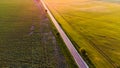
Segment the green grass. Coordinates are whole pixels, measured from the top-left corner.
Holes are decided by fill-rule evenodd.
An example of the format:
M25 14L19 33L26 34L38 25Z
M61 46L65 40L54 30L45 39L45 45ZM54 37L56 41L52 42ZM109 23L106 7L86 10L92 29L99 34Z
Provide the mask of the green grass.
M120 53L119 47L120 49L120 27L119 29L120 23L120 5L116 3L108 2L104 0L100 1L86 0L62 0L58 1L50 0L45 0L46 3L49 8L62 27L71 38L72 39L74 40L79 47L84 48L87 52L88 56L96 68L105 68L120 67L120 57L119 59L120 54L119 51Z
M41 15L40 11L37 7L34 2L34 0L23 0L25 1L17 0L10 0L12 1L7 0L3 0L1 1L0 2L0 68L55 68L61 65L61 67L72 68L77 67L69 52L65 46L61 38L58 38L56 44L51 42L56 41L51 38L55 37L53 34L49 35L48 36L47 33L49 34L50 31L56 32L54 26L50 26L51 25L50 21L44 21L44 23L39 22L44 20L41 20ZM34 26L34 30L30 30L32 26ZM33 31L33 34L31 35L29 33ZM48 24L49 23L49 27L47 26ZM45 36L46 33L47 36ZM57 51L54 50L57 49ZM55 52L57 52L57 54L56 54ZM57 55L57 57L55 56ZM60 46L57 46L58 45ZM62 48L59 48L60 47Z

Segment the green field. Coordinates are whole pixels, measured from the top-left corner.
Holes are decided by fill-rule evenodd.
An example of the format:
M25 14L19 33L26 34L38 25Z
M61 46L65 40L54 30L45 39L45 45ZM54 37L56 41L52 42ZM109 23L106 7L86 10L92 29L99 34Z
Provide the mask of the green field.
M61 68L59 67L66 68L72 68L77 67L72 57L69 52L65 46L65 45L60 37L61 36L56 36L57 31L56 30L51 21L47 18L47 14L44 14L44 19L42 16L41 12L45 10L40 10L33 0L1 0L0 3L0 68Z
M58 21L59 23L72 40L78 45L75 46L79 47L78 51L79 50L80 52L80 48L81 48L85 49L89 58L96 68L119 68L120 66L120 29L120 7L119 0L44 0L48 7L50 9L52 13ZM92 65L88 62L91 68L94 66Z

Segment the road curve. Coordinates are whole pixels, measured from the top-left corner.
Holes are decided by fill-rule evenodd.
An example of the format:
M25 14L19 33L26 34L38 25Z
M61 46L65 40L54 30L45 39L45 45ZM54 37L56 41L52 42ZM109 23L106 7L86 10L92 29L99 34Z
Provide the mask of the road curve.
M40 0L42 4L47 11L47 12L55 26L60 34L60 35L62 38L68 49L73 57L79 68L89 68L85 61L84 61L75 48L72 43L69 39L68 37L62 29L54 17L51 13L50 11L45 4L43 0Z

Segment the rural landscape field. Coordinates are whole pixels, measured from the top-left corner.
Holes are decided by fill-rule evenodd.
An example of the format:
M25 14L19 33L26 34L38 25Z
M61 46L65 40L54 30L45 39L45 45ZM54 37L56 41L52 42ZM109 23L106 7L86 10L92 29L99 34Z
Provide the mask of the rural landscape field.
M65 45L63 41L59 35L55 27L52 23L44 9L39 2L39 0L0 0L0 68L75 68L73 67L77 68L77 66L68 50Z
M75 46L80 53L82 48L86 50L89 61L87 60L85 60L90 67L91 68L120 68L120 0L44 0L45 3L61 26L66 33L70 38L71 40L75 45Z

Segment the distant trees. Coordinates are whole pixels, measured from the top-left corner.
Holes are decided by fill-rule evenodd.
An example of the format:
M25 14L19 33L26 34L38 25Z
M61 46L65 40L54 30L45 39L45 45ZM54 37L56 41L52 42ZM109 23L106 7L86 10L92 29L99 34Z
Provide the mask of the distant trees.
M59 33L57 31L56 35L59 36Z
M85 49L81 48L80 47L80 51L83 56L87 56L87 53Z
M46 8L45 11L46 12L47 12Z

